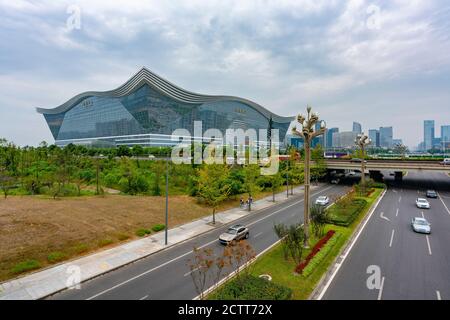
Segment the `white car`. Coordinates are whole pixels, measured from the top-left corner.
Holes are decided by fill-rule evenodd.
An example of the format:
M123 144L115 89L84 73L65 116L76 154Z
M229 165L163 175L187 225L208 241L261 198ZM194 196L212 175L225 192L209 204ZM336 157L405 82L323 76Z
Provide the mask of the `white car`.
M412 219L412 223L411 224L414 231L418 233L430 234L431 232L431 225L426 219L417 217Z
M416 206L420 209L430 209L430 204L426 199L422 198L418 198L416 201Z
M316 205L324 206L328 205L330 201L328 197L326 196L321 196L317 198L315 204L316 202Z

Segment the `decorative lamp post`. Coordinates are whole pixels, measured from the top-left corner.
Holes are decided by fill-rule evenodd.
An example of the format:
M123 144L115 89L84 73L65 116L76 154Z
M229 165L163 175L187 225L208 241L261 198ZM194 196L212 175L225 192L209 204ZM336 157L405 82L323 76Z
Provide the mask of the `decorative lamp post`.
M319 123L319 114L310 112L312 109L308 104L307 109L307 116L298 115L296 120L301 125L302 129L299 132L296 127L293 128L292 133L297 136L303 138L304 142L305 159L304 162L304 220L305 242L305 247L308 247L309 233L310 200L310 172L311 150L311 143L314 138L318 136L323 135L326 131L326 125L324 121L321 121L321 125L319 130L317 131L314 130L316 124Z
M365 170L366 166L365 153L365 148L372 143L371 139L364 133L360 134L358 134L356 139L355 140L355 144L360 148L361 152L361 188L362 192L365 192Z

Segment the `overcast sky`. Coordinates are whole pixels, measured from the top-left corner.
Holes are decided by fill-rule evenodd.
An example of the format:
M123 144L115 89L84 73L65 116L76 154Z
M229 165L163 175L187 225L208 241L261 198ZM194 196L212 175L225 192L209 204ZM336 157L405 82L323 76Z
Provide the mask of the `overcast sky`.
M415 147L423 138L423 119L435 119L438 126L450 123L450 5L449 1L411 0L365 1L301 0L249 1L216 0L188 1L81 0L75 1L46 1L0 0L0 135L21 145L35 145L44 140L54 143L43 117L35 112L35 107L53 108L77 94L89 90L108 90L118 87L143 66L186 89L200 93L234 95L253 100L279 115L290 116L302 111L308 103L326 120L329 127L338 126L342 131L351 130L353 120L360 121L365 129L394 125L394 136Z

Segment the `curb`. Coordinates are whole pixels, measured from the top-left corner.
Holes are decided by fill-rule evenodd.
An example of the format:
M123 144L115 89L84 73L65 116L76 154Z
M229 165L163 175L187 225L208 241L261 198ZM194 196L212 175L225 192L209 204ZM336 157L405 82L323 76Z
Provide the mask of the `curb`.
M358 226L354 231L351 237L347 241L340 251L327 271L322 277L316 287L311 294L307 300L322 300L323 296L326 292L329 286L350 252L360 235L363 230L381 201L384 197L387 191L386 187L381 194L376 202L370 207L365 216L361 221Z

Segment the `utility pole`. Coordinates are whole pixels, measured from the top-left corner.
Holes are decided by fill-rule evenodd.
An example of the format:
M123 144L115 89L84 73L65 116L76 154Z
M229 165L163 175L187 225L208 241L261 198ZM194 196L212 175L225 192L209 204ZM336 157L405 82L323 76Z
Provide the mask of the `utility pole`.
M309 248L309 226L310 204L310 171L311 149L311 144L312 140L316 137L324 134L326 130L326 125L324 121L321 121L321 128L317 131L314 130L315 124L319 122L319 114L310 112L312 109L308 104L307 109L307 116L305 117L301 114L297 116L297 121L302 127L302 131L297 131L296 127L293 128L292 133L303 138L304 142L305 159L304 170L304 227L305 237L304 246Z

